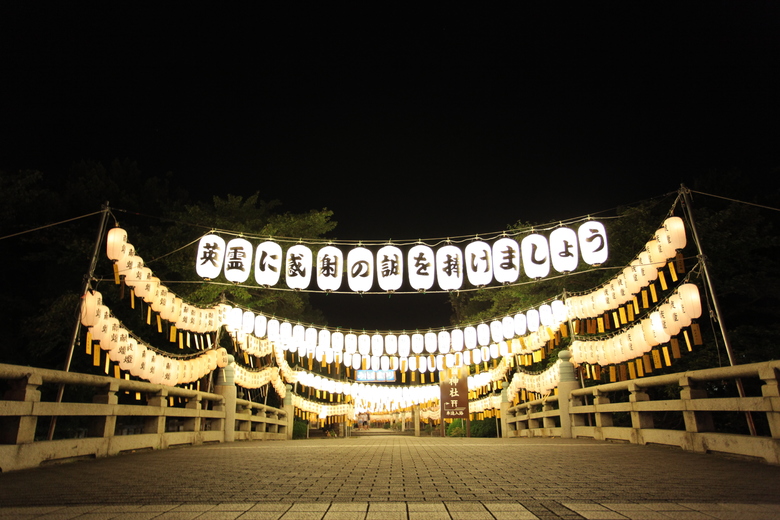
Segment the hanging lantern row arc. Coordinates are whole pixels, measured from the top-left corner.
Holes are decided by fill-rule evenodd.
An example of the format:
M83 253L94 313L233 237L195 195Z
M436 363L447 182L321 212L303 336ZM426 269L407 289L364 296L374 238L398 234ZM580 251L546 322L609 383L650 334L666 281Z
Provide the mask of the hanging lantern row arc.
M638 357L650 351L653 347L666 343L701 315L702 310L699 289L695 284L688 283L682 285L661 305L647 317L621 333L607 339L591 341L576 339L571 343L572 362L579 364L583 363L603 365L618 364Z
M565 300L570 317L580 319L593 318L627 303L638 293L652 282L658 278L658 269L664 266L666 262L675 257L678 251L684 249L687 243L684 221L679 217L670 217L665 220L662 227L656 230L654 238L647 242L643 251L626 267L616 276L599 288L587 294L575 296L570 296Z
M399 246L387 245L374 252L366 247L355 247L345 254L340 248L330 245L320 248L315 255L307 245L295 244L284 252L280 244L269 240L254 247L246 238L234 238L227 242L220 236L211 233L202 237L197 248L196 271L201 278L212 280L223 274L229 282L245 284L253 272L255 282L262 286L273 287L280 283L283 274L286 285L292 289L306 290L314 278L320 291L339 291L345 277L350 290L356 292L370 292L376 283L383 292L400 290L406 276L411 287L418 291L429 291L437 282L440 290L449 291L462 289L465 280L477 288L492 283L515 283L522 272L530 279L546 278L553 269L561 274L577 270L580 259L590 265L602 265L608 258L607 232L601 222L588 221L575 230L565 227L557 228L548 237L532 233L519 241L505 237L490 243L478 240L470 243L463 249L451 244L436 249L424 244L414 245L405 252Z
M114 317L102 302L102 294L96 291L88 291L85 295L81 313L81 324L87 328L93 340L98 342L101 349L107 351L108 357L118 365L120 369L126 371L135 376L153 383L171 386L190 383L196 381L217 368L226 366L228 362L227 352L224 348L207 350L193 358L180 358L160 353L147 344L131 336L129 331Z
M225 311L227 331L236 338L239 345L253 344L267 354L268 345L257 338L281 345L287 351L310 353L319 359L323 357L330 359L337 355L346 362L346 357L355 355L375 357L388 356L398 356L402 358L419 355L461 353L488 348L497 348L502 342L506 343L518 337L531 337L548 334L547 329L555 329L567 320L566 306L560 299L533 309L479 325L432 332L407 334L403 333L374 334L333 331L323 328L309 327L273 318L237 307L230 307ZM246 336L253 336L253 341Z
M560 375L560 359L544 371L538 374L531 374L521 371L515 372L509 385L507 390L507 394L510 401L514 399L515 395L522 389L541 394L548 393L558 386Z

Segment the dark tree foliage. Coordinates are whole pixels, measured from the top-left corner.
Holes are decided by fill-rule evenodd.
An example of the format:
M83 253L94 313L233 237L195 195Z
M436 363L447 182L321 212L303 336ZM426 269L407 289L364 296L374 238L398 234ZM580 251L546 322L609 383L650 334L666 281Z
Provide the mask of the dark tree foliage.
M175 293L196 304L210 305L222 298L287 318L322 323L322 315L310 307L306 294L198 283L192 256L194 246L185 248L211 229L220 229L273 236L320 237L335 227L328 209L299 215L279 212L279 201L264 202L258 193L245 198L241 196L214 197L211 201L191 201L185 191L174 189L170 174L158 177L143 174L136 164L127 160L113 162L107 170L102 164L85 161L74 165L68 174L60 176L34 171L25 171L12 174L0 172L0 190L5 199L0 211L0 238L0 252L8 276L4 290L0 292L0 311L6 336L0 344L0 362L60 369L65 361L76 322L80 291L90 265L101 217L100 210L106 202L112 210L109 226L119 225L128 231L128 238L151 269ZM135 334L164 350L170 348L153 323L147 326L141 301L131 310L128 287L114 285L112 267L102 242L98 252L98 260L91 286L102 293L116 315ZM91 371L91 361L80 352L73 359L73 370Z

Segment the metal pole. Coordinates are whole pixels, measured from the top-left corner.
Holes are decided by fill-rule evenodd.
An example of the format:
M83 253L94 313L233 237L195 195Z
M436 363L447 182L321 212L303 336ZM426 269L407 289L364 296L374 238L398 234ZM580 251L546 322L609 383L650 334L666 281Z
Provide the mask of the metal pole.
M84 297L87 290L94 275L94 271L98 260L99 251L105 232L106 224L109 213L109 204L108 201L102 206L102 215L97 237L88 272L85 276L82 285L79 302L77 310L76 322L74 326L69 349L64 367L64 372L69 372L71 365L76 343L79 335L81 324L81 309L84 302ZM47 439L52 441L56 425L57 416L52 416L49 427ZM61 403L64 392L64 384L60 384L58 389L55 403Z
M719 303L715 293L711 278L708 270L706 258L703 251L694 219L692 211L692 205L689 196L691 191L681 184L680 192L683 198L683 207L688 218L691 229L697 249L699 260L702 266L702 271L704 275L704 280L711 298L712 304L725 346L730 366L736 365L728 334L727 333ZM746 412L746 417L750 433L753 437L757 434L751 412ZM736 382L739 398L745 398L745 392L741 378L736 378Z

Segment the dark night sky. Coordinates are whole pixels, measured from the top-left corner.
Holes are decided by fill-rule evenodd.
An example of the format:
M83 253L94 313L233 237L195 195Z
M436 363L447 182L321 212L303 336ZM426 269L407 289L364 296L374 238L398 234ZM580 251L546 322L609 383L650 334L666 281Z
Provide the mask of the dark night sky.
M727 2L583 3L527 2L517 8L451 8L426 12L411 4L337 10L331 6L312 8L299 4L286 10L200 2L155 4L25 3L0 8L0 93L0 170L39 169L50 173L66 171L75 160L130 158L152 176L168 171L195 196L261 193L261 198L282 200L284 210L297 211L326 207L334 211L340 239L403 239L475 234L499 230L518 220L542 222L596 212L672 191L711 171L742 170L750 180L780 165L780 10L776 2ZM355 325L333 307L331 324ZM381 306L364 323L384 325Z

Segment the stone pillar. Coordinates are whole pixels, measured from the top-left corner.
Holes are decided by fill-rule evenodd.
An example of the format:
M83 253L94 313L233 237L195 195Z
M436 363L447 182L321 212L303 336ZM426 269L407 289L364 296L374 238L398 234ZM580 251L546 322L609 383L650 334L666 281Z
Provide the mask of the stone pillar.
M235 440L236 408L237 390L234 379L234 357L228 354L228 365L218 371L217 381L215 385L215 393L224 397L224 404L225 422L223 427L224 437L224 442L232 442Z
M508 398L508 391L507 391L509 384L507 381L502 381L500 412L501 433L501 437L507 438L510 436L509 425L508 421L510 404Z
M766 407L774 411L765 413L769 424L771 437L775 439L780 439L780 410L771 406L771 402L780 396L780 385L778 385L778 375L777 370L772 367L759 370L759 377L763 380L764 384L761 388L763 396L770 406Z
M283 408L285 412L286 416L287 423L286 432L286 436L287 440L293 440L294 416L294 407L292 401L292 392L293 388L291 384L286 384L285 387L286 391L285 396L283 402Z
M420 405L416 404L413 408L414 433L415 437L420 437Z
M35 434L38 416L30 414L17 417L5 417L4 428L0 429L0 443L7 444L20 444L33 443L35 439ZM41 394L37 387L42 386L42 377L38 374L29 373L25 378L10 382L9 388L3 396L3 400L14 401L21 401L33 403L40 402ZM35 405L30 404L30 409Z
M115 434L117 416L113 414L97 416L90 421L89 436L94 437L109 438ZM119 385L118 381L113 381L105 387L104 392L93 396L93 403L105 404L115 406L118 402L117 392L119 391Z
M561 438L572 438L572 420L570 414L570 392L581 387L576 375L573 364L570 362L571 354L569 350L561 350L558 355L560 362L559 371L558 399L560 416Z

